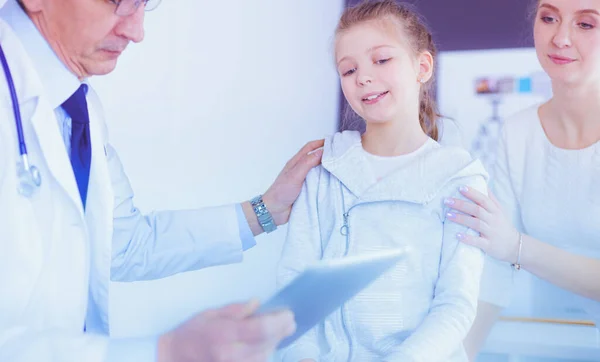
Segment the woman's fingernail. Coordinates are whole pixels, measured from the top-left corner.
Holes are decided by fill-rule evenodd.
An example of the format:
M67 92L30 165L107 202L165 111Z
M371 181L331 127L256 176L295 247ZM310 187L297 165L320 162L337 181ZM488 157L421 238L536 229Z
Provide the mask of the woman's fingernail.
M458 189L462 192L468 192L469 190L470 189L466 186L462 186Z
M465 236L465 235L461 233L457 233L457 235L456 233L457 239L462 240L464 240Z
M454 205L454 203L455 203L453 199L449 198L447 198L444 200L444 204L449 205Z
M451 212L449 212L445 215L449 218L454 218L455 216L455 214Z

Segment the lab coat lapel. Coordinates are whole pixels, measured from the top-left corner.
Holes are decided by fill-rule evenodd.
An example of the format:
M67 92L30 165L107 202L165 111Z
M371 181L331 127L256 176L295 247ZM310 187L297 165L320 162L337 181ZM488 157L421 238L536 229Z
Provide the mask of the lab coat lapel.
M75 205L81 216L83 217L83 208L72 167L61 135L58 127L54 112L43 96L38 96L36 105L31 120L34 129L44 158L51 173ZM35 140L29 139L25 134L26 142L31 142Z
M5 51L15 86L19 103L24 104L30 101L35 103L30 120L23 118L23 128L27 129L27 122L30 121L35 135L26 132L24 136L26 144L33 144L38 141L42 152L42 156L46 163L50 172L78 210L80 215L83 216L83 210L75 178L65 146L59 129L54 111L44 93L43 87L35 69L29 58L25 56L24 50L16 37L4 36L0 33L3 47ZM17 57L10 54L21 54ZM42 175L42 184L44 181L44 175Z

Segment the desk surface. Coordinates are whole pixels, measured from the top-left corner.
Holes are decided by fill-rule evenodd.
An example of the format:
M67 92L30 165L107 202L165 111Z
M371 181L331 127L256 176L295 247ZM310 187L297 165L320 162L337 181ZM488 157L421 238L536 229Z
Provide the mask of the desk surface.
M586 361L600 361L600 330L592 326L570 325L561 324L526 322L498 321L493 329L482 351L484 353L490 353L557 358Z

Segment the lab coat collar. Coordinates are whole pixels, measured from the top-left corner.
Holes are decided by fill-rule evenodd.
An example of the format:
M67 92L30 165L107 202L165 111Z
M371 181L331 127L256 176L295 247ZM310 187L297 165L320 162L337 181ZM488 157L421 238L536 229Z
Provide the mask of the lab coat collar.
M83 209L68 155L65 149L62 136L56 122L55 113L49 100L52 95L44 87L40 78L43 70L35 68L36 64L31 58L25 49L24 38L17 35L7 20L14 24L16 11L3 7L0 11L0 37L14 82L18 100L20 105L31 103L31 114L22 114L23 129L27 132L28 124L32 125L35 136L29 132L24 135L30 146L37 141L44 159L50 172L68 195L83 218ZM29 107L21 107L22 111ZM31 146L28 152L33 152ZM6 6L15 5L7 3ZM31 49L31 44L26 44Z

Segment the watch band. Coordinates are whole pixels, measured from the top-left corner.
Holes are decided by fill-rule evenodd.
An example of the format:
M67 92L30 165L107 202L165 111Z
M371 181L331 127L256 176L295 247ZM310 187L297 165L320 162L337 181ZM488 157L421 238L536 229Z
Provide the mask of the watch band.
M265 232L269 233L277 229L277 227L270 213L264 204L262 199L262 195L257 195L259 196L254 197L250 202L255 213L261 226Z

